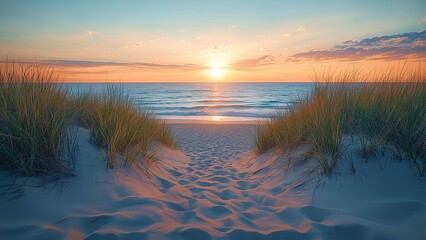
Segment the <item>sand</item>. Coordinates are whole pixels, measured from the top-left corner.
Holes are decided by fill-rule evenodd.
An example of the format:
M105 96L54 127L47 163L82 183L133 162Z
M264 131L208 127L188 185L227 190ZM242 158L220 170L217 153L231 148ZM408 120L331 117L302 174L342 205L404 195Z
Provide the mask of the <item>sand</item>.
M162 147L157 152L157 162L149 165L149 172L144 172L124 166L108 171L103 161L104 151L88 143L87 135L83 133L80 143L80 152L76 167L76 176L64 178L57 186L46 188L32 187L39 182L36 178L26 180L24 195L16 199L0 198L0 239L230 239L426 239L426 187L425 178L418 177L413 166L404 161L398 161L388 154L366 162L356 156L352 159L356 170L352 172L349 164L341 163L332 176L319 175L313 162L294 168L289 162L288 156L270 152L257 156L252 151L252 136L257 128L253 125L175 124L173 128L181 150ZM13 179L9 172L0 172L3 185ZM301 147L295 155L305 150Z

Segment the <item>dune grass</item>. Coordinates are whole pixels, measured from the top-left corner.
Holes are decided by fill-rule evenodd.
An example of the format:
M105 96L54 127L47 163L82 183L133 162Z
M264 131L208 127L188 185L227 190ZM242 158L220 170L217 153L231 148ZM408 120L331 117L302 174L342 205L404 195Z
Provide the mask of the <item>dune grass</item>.
M426 170L426 76L421 69L408 70L404 68L399 71L384 73L374 76L363 75L355 71L332 72L327 74L314 76L315 84L312 94L307 98L303 99L288 111L276 117L270 118L263 126L259 128L255 139L256 149L260 153L273 148L279 148L285 151L289 151L302 144L309 146L308 157L316 159L324 173L330 173L340 158L342 150L342 137L346 134L359 139L362 143L361 154L366 160L377 152L379 146L384 146L392 151L402 159L406 159L415 163L421 176L425 176Z
M140 160L150 160L155 153L147 150L155 140L169 146L175 146L173 135L165 123L158 119L154 114L136 107L128 96L118 89L110 88L99 96L91 94L82 94L77 97L67 92L58 81L60 76L50 68L38 65L28 65L11 63L7 62L0 67L0 168L17 171L26 176L60 176L73 174L74 170L76 154L78 150L78 134L76 130L80 126L88 128L93 142L107 150L107 167L115 167L118 153L122 153L125 163L132 164Z
M115 167L118 152L123 155L123 159L126 164L134 164L142 157L146 160L152 159L154 152L149 153L148 148L152 145L153 141L157 141L168 146L175 146L173 135L165 123L159 119L151 112L139 108L134 105L132 99L119 88L109 86L105 92L99 95L88 93L79 95L75 100L76 108L82 110L79 119L83 126L89 129L90 133L90 139L99 146L107 148L107 166L111 168Z
M75 136L70 136L69 128L73 122L74 114L67 106L67 93L61 89L59 85L55 85L59 76L49 68L41 66L25 66L21 64L7 63L0 67L0 167L15 170L26 176L45 176L53 174L71 174L73 170L73 160L67 152L75 150L74 146Z

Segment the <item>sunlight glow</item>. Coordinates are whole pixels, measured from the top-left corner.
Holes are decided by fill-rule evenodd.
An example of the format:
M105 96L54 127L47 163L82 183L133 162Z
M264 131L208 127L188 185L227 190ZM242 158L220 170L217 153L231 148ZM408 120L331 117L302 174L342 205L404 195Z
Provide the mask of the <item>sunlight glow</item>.
M222 119L222 117L220 116L212 116L212 120L217 121L221 121Z
M210 63L208 65L209 69L207 69L207 73L210 77L214 79L218 79L223 78L226 72L226 66L222 60L215 59L215 60L210 61Z
M216 68L212 68L208 70L208 74L211 75L209 76L215 79L218 79L223 77L225 73L225 70L223 68L215 67Z

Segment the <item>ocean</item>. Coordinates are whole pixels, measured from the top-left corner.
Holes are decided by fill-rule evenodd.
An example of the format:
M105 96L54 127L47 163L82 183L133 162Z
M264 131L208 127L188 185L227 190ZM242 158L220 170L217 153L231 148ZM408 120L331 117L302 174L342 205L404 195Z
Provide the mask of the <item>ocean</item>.
M161 118L176 119L197 119L210 118L217 119L221 118L234 119L258 119L270 117L281 111L285 111L290 106L309 94L313 87L313 83L228 83L224 82L218 83L212 83L116 83L111 85L116 85L131 97L136 104L155 113ZM63 85L72 92L81 92L90 91L96 93L106 89L109 84L105 83L68 83Z

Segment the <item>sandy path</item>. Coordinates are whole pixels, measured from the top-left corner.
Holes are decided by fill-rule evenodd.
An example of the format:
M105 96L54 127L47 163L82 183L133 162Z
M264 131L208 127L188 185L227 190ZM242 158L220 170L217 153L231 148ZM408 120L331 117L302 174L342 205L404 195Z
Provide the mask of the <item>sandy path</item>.
M184 210L186 218L173 222L174 228L152 235L154 240L164 235L172 239L347 239L420 239L424 232L419 224L425 219L426 210L424 202L425 198L414 191L405 191L406 187L394 185L389 191L382 191L384 186L388 186L387 182L395 176L406 181L416 189L424 189L424 184L414 177L410 171L391 171L399 168L398 163L390 164L389 171L384 171L390 177L381 176L377 178L378 166L383 167L380 162L376 162L377 166L369 165L370 178L365 178L366 182L374 181L366 185L354 183L363 178L362 174L358 176L340 176L336 179L327 177L329 189L322 187L314 203L312 199L312 190L318 178L314 178L312 182L304 183L308 178L302 177L304 170L283 172L285 160L273 161L274 157L259 160L258 156L254 157L255 162L247 161L252 156L252 138L257 126L243 125L174 125L174 130L182 151L189 157L189 161L176 171L182 174L174 175L179 186L186 190L189 207ZM374 197L371 192L380 193ZM298 188L299 183L303 183L303 187ZM251 166L244 165L251 162ZM400 196L407 196L401 200Z
M284 209L291 210L292 203L286 202L284 198L275 195L280 191L272 188L268 185L264 187L257 179L251 179L248 173L239 171L234 164L252 150L252 137L257 127L248 125L211 125L207 127L203 125L175 125L174 130L182 151L191 159L186 168L180 172L186 173L176 177L179 183L191 192L190 201L194 204L196 216L188 221L188 225L178 230L180 236L196 239L224 238L229 239L280 239L297 235L304 233L304 223L301 218L295 219L292 213L286 216Z
M17 200L5 202L0 206L0 238L27 239L166 239L192 239L196 240L215 239L283 239L283 237L302 237L305 230L305 219L291 207L293 203L285 202L283 196L274 196L281 192L282 188L276 189L264 184L257 179L251 179L249 172L239 171L237 161L251 152L252 137L257 126L251 125L178 125L172 126L181 149L177 151L171 150L160 151L158 167L152 166L150 172L151 178L123 169L105 170L101 155L102 151L89 143L87 135L81 139L80 154L76 171L77 177L69 179L61 192L44 192L39 188L27 188L24 197Z

